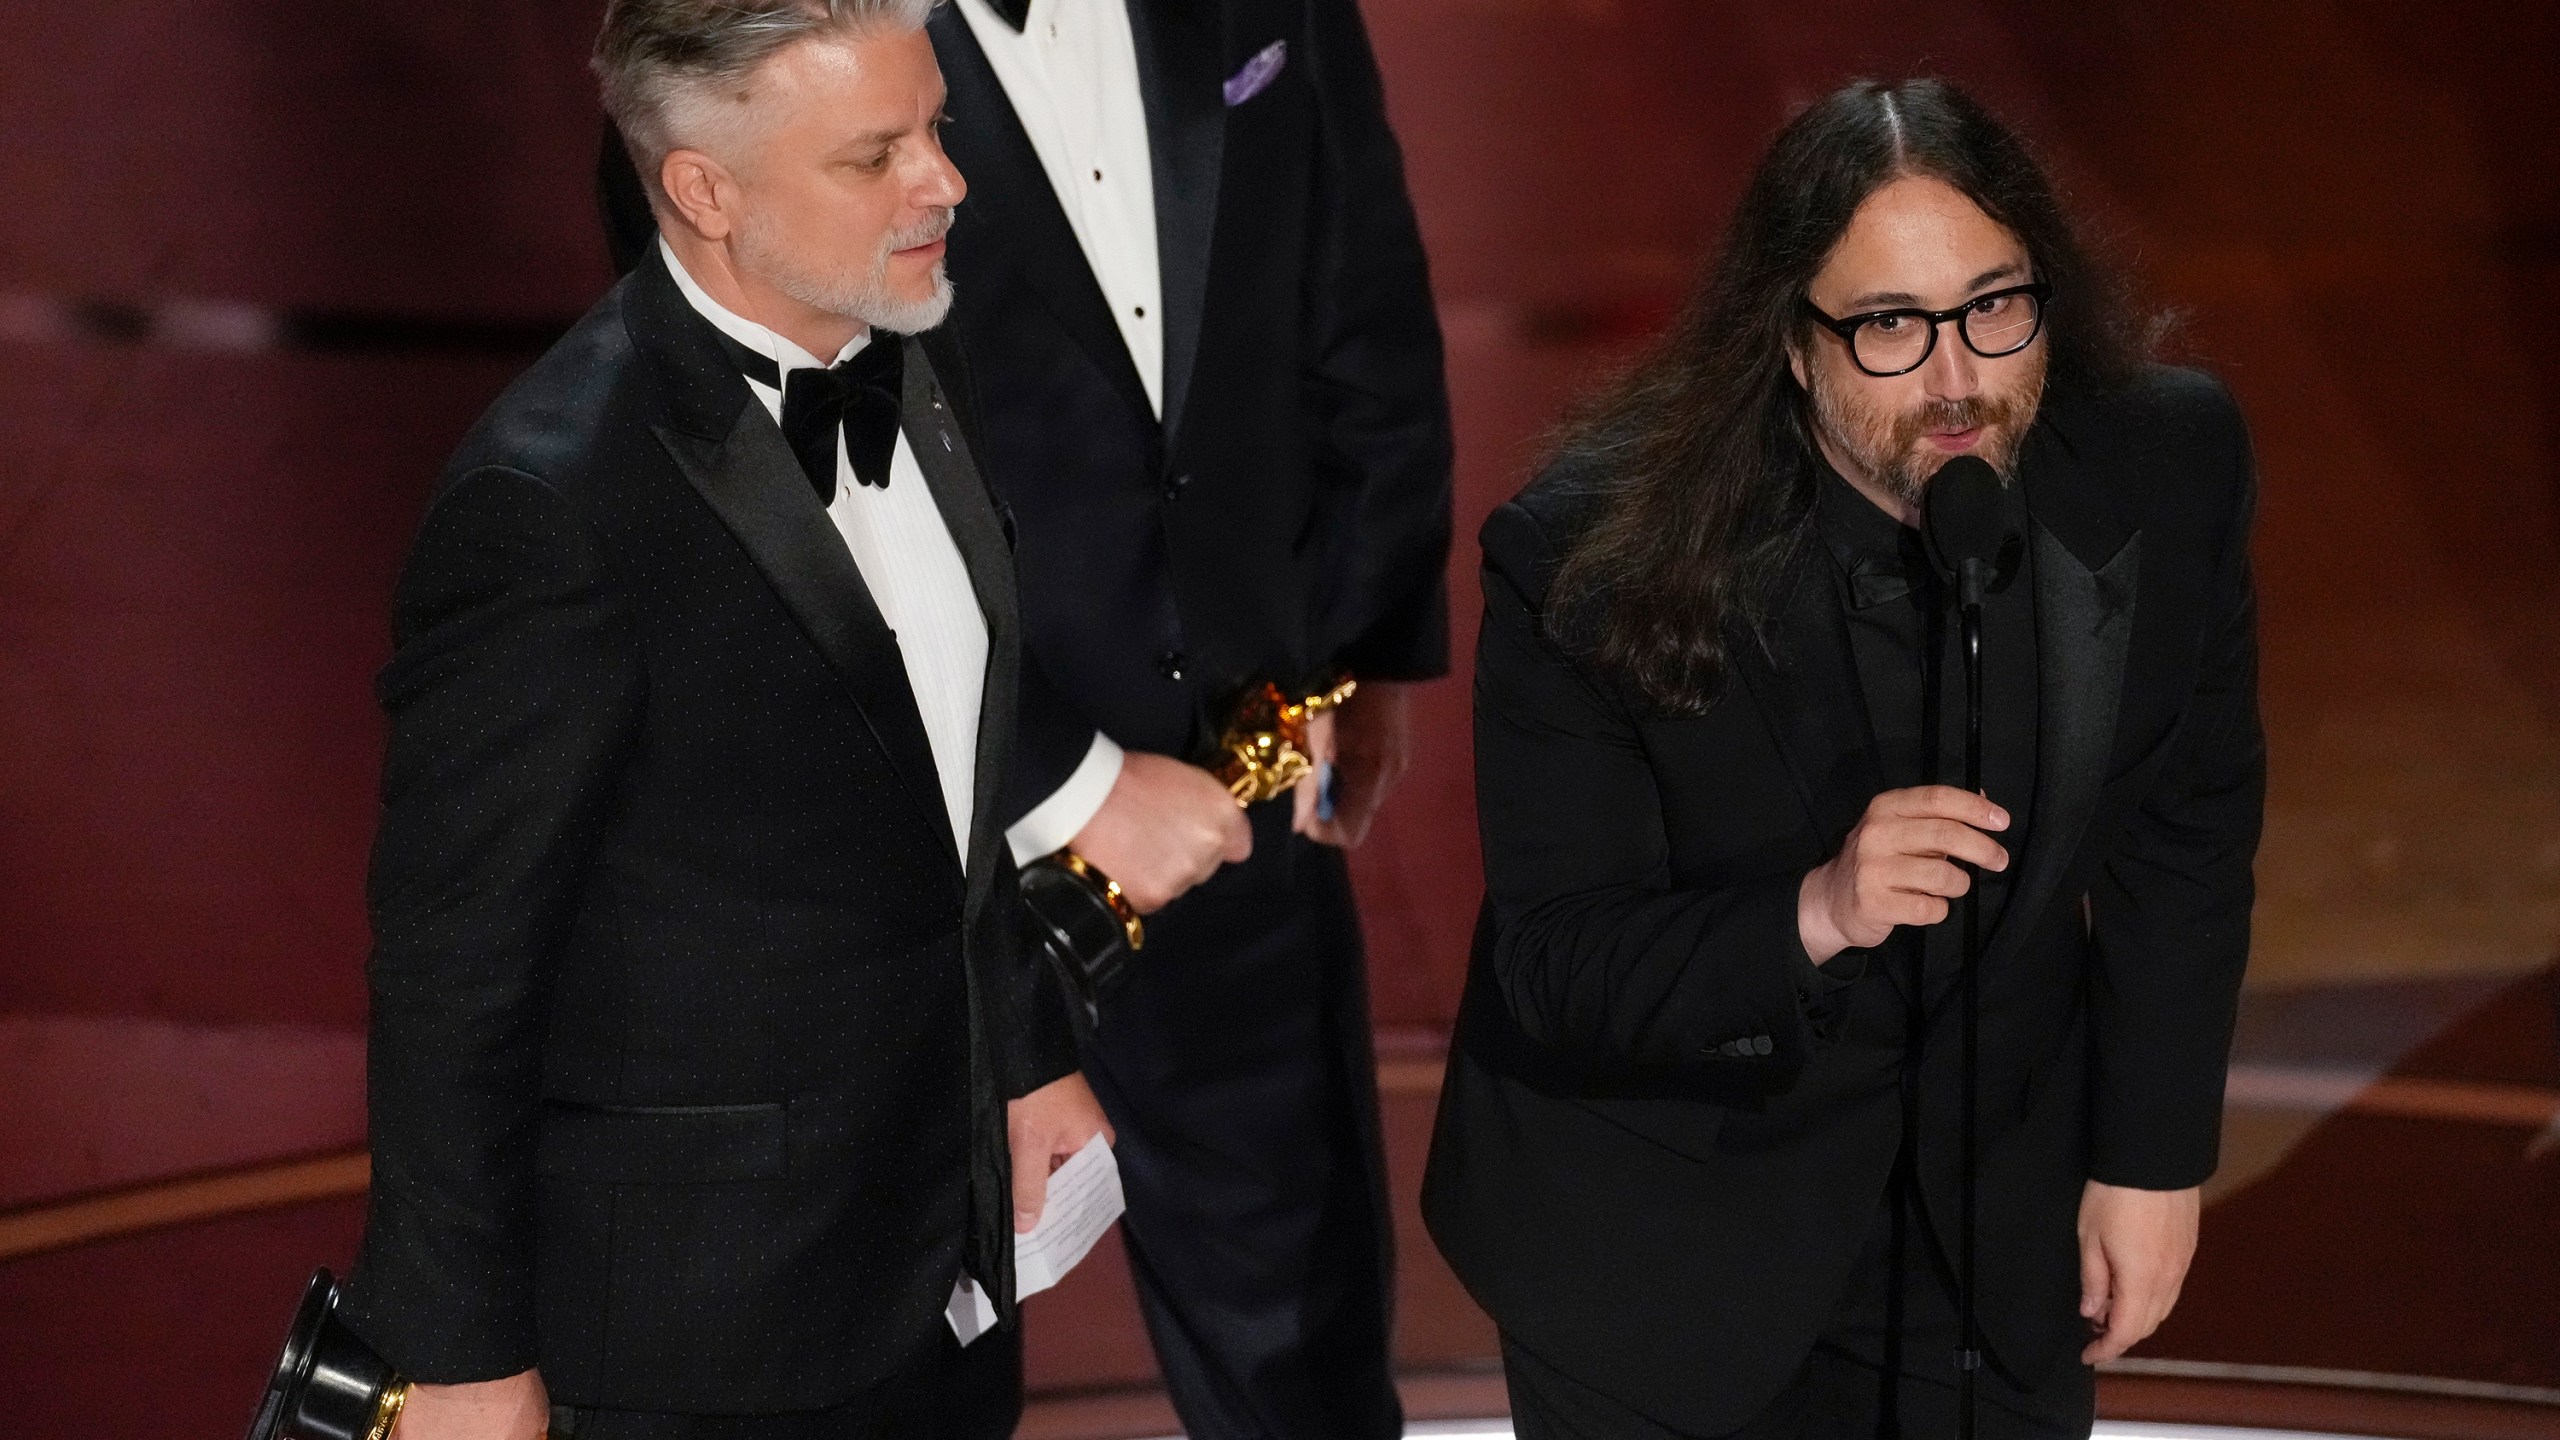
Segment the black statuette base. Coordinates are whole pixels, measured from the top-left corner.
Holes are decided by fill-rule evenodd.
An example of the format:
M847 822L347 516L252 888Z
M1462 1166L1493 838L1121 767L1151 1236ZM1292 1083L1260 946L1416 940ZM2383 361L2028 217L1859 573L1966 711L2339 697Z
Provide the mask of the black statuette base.
M406 1384L388 1363L335 1317L339 1289L330 1271L323 1267L314 1273L301 1302L246 1440L367 1440L381 1412L385 1395Z

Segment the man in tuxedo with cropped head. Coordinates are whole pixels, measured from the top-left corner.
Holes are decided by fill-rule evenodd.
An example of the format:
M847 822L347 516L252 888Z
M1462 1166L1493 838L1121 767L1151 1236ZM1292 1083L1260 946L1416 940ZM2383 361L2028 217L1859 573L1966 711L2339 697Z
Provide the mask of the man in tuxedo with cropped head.
M1455 1270L1500 1326L1518 1434L1550 1438L1954 1436L1968 1372L1982 1437L2085 1437L2093 1421L2092 1368L2147 1336L2177 1299L2215 1154L2265 789L2248 542L2255 482L2244 424L2218 381L2147 361L2145 324L2078 241L2041 169L2012 131L1948 85L1851 85L1789 122L1752 178L1698 300L1661 349L1579 423L1549 471L1487 521L1475 747L1488 888L1425 1185L1424 1215ZM1941 467L1962 456L1989 465L2007 518L1981 600L1983 788L1968 789L1960 596L1917 530ZM1980 885L1979 1086L1968 1086L1959 900ZM1979 1180L1978 1349L1961 1326L1967 1163Z
M1023 942L1000 802L1022 665L1015 579L939 324L949 303L942 239L966 188L936 139L945 94L919 0L615 0L595 53L607 105L630 140L661 237L631 273L482 418L450 464L397 589L396 653L379 686L392 725L372 881L371 1212L344 1319L415 1385L398 1440L782 1440L1008 1435L1019 1408L1010 1236L1037 1219L1051 1168L1108 1127L1081 1077L1060 997ZM943 1315L964 1273L993 1294L1007 1330L962 1351Z
M951 0L929 23L953 95L947 145L976 197L951 234L951 270L986 433L982 459L1017 534L1026 642L1020 751L1002 806L1018 861L1067 847L1121 884L1145 916L1146 944L1083 1046L1087 1071L1119 1132L1133 1278L1175 1405L1192 1436L1380 1440L1401 1432L1388 1358L1391 1264L1361 940L1341 849L1359 840L1406 759L1406 687L1444 671L1450 449L1439 340L1424 259L1355 0ZM1241 693L1268 682L1308 695L1349 677L1358 694L1314 725L1313 748L1328 768L1288 796L1241 812L1204 766Z

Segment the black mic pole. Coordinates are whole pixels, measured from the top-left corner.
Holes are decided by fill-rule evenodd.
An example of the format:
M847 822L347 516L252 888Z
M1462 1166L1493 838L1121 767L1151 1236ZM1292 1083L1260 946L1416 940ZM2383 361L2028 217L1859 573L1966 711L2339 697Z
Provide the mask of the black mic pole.
M2006 489L1991 466L1976 455L1952 458L1932 477L1924 497L1923 536L1936 567L1956 582L1965 685L1965 786L1976 795L1984 794L1982 746L1983 708L1982 609L2001 555L2017 540ZM1971 884L1959 900L1962 948L1959 980L1962 1072L1957 1300L1959 1331L1954 1361L1958 1371L1958 1440L1975 1440L1978 1378L1984 1355L1977 1314L1979 986L1982 946L1979 867L1966 865Z
M1981 872L1970 865L1971 883L1960 900L1963 947L1960 974L1962 1080L1958 1382L1959 1394L1959 1440L1976 1440L1976 1377L1983 1357L1976 1312L1978 1046ZM1983 794L1982 728L1983 694L1981 643L1982 604L1991 566L1977 558L1966 558L1958 567L1958 595L1965 677L1965 784L1971 793Z

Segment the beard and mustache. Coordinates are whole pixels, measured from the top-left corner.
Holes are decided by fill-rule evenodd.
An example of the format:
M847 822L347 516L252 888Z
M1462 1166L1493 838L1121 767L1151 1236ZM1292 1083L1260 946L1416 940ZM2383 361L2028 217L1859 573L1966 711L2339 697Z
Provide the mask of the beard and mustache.
M918 300L901 295L892 289L887 271L892 253L941 240L951 228L954 210L941 206L912 226L885 234L867 264L849 260L831 266L813 265L787 244L765 212L749 211L738 234L740 265L756 272L786 296L813 309L899 334L916 334L934 329L946 318L954 299L954 288L941 262L933 268L931 294Z
M2046 354L2040 346L2030 353L2031 366L2013 383L1999 391L1984 391L1958 401L1933 400L1896 414L1854 386L1836 387L1819 366L1809 370L1810 411L1817 432L1897 500L1917 507L1930 478L1952 456L1925 442L1927 435L1980 428L1981 436L1971 451L1992 465L2004 484L2012 482L2019 447L2040 406L2046 378Z

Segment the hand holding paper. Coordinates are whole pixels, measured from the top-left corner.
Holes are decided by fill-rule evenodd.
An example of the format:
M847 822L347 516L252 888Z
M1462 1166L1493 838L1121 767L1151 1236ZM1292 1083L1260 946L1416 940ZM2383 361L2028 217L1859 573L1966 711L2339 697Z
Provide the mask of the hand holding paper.
M1105 1136L1098 1134L1060 1168L1048 1175L1046 1200L1037 1223L1029 1232L1015 1234L1016 1295L1019 1300L1054 1286L1085 1257L1126 1207L1115 1160ZM993 1303L972 1277L964 1274L956 1285L946 1314L955 1334L965 1346L995 1324Z

